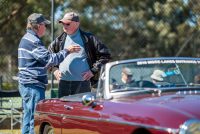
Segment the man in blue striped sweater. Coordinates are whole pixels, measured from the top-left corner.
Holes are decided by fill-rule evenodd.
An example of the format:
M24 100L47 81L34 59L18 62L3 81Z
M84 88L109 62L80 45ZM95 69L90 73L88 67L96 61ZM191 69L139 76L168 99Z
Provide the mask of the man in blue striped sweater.
M75 45L72 46L72 45L68 47L57 53L50 54L48 50L45 47L40 38L41 37L45 34L46 29L46 25L50 24L50 21L44 18L43 14L33 13L28 17L27 22L26 33L22 38L19 45L18 52L18 58L19 80L19 91L23 101L23 109L24 111L22 129L22 134L33 134L34 132L34 113L36 105L40 100L45 99L45 91L48 80L47 79L47 71L48 67L53 65L57 65L65 59L65 58L69 53L76 52L80 51L80 47Z

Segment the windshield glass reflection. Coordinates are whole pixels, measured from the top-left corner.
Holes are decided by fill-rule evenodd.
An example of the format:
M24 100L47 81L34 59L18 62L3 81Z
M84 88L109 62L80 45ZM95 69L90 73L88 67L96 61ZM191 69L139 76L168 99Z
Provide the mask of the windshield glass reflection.
M117 91L117 92L122 91L137 90L147 88L157 88L178 87L185 87L196 86L200 86L200 65L199 61L193 60L149 60L145 61L140 61L136 62L119 64L115 65L110 69L109 80L110 91L114 92Z

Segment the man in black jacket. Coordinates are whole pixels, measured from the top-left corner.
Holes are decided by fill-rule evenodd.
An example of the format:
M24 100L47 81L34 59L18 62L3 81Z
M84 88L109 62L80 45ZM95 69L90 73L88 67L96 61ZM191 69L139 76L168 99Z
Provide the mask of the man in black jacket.
M64 15L64 17L58 22L63 25L63 30L64 32L59 36L50 44L49 49L52 53L56 53L63 49L65 47L71 45L78 45L82 48L81 49L78 53L74 54L70 54L59 66L60 67L53 67L52 71L54 72L54 75L59 82L59 87L58 96L60 97L74 94L78 93L87 92L91 91L91 85L95 85L98 79L98 75L97 75L100 70L101 66L108 62L110 59L110 53L108 48L96 37L92 34L81 30L79 27L80 26L79 17L77 13L73 12L69 12Z

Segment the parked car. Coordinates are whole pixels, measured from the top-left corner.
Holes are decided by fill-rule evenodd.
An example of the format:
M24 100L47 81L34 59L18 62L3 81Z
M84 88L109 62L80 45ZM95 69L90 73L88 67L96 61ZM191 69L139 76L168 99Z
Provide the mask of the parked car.
M124 60L107 63L101 70L97 89L91 92L67 96L60 98L48 99L40 101L36 107L35 122L35 130L36 134L107 134L200 134L200 82L200 58L170 57L165 58L148 58ZM122 77L129 79L129 82L125 82Z

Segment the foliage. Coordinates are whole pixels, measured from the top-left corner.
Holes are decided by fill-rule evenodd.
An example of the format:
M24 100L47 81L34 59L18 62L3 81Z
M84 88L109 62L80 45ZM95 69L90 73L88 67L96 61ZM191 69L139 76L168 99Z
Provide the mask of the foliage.
M18 89L17 84L18 83L14 83L6 82L7 83L2 83L2 89L5 90L11 90L16 89L14 90Z
M27 18L31 13L36 12L43 13L49 20L50 18L51 6L51 2L46 0L41 1L39 0L0 0L0 30L0 76L3 76L3 88L4 90L9 89L17 89L16 83L9 83L12 82L12 76L18 75L17 74L17 51L18 45L22 36L24 35L26 28L26 24ZM51 42L50 41L48 35L45 38L45 43ZM10 57L12 58L7 58Z
M51 3L46 1L47 0L42 1L36 0L1 0L0 3L0 10L1 8L0 17L0 25L1 29L0 36L0 47L1 47L0 51L1 55L7 54L16 55L17 53L17 48L21 38L25 32L26 26L26 20L29 15L34 12L40 12L44 14L48 19L49 17L50 19Z
M81 17L82 27L85 29L94 33L102 39L111 48L113 57L115 59L121 59L137 57L144 57L167 56L175 56L179 52L178 56L199 56L193 51L199 51L199 48L194 50L194 46L198 47L199 41L197 37L198 35L198 25L197 25L199 10L199 4L198 0L193 1L173 0L136 0L132 1L128 0L105 0L101 1L95 0L79 0L75 3L73 0L69 0L67 5L63 5L63 11L70 10L74 10L80 13ZM188 42L183 50L188 50L186 51L178 52L183 46L187 42ZM192 35L194 37L188 41Z
M55 8L56 14L60 19L66 11L73 10L79 12L81 21L81 27L82 29L93 33L103 41L111 49L113 60L142 57L169 56L199 56L200 49L199 46L199 27L198 23L199 22L200 5L198 0L138 0L131 1L129 0L76 0L78 1L71 0L65 1L55 0ZM49 20L51 15L51 0L0 0L0 25L1 29L0 36L0 55L11 55L17 60L17 48L21 38L25 32L26 24L26 20L29 15L34 12L39 12L44 14ZM50 28L49 28L46 35L43 39L45 44L48 45L51 41L51 37ZM55 21L55 35L59 35L62 31L62 26ZM62 13L60 17L58 13Z

